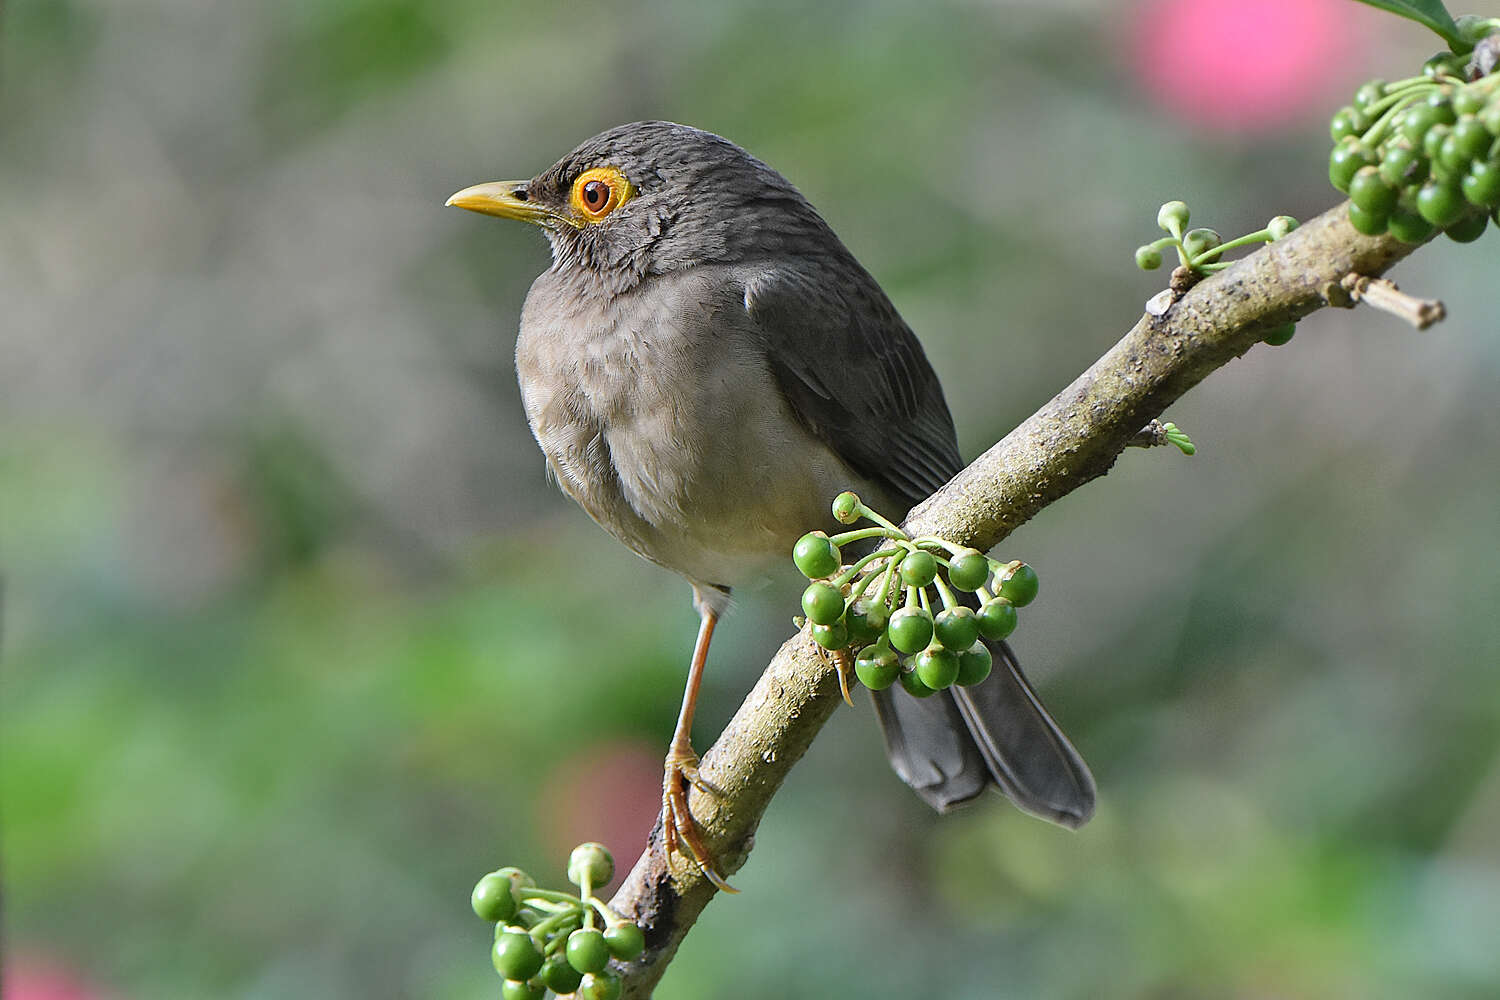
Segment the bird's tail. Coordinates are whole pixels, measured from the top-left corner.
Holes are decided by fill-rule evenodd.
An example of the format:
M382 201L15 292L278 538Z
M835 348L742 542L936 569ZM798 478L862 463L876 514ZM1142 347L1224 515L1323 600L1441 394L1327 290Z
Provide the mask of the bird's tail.
M992 782L1022 810L1070 828L1078 828L1092 816L1095 806L1095 784L1087 765L1032 690L1008 644L988 641L995 665L986 681L971 687L954 687L924 699L914 698L898 686L873 694L890 761L899 776L940 813L976 798Z

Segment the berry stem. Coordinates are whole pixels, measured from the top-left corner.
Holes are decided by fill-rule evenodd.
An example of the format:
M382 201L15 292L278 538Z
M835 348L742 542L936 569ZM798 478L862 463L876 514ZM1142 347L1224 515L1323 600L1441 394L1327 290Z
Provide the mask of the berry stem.
M1414 88L1398 96L1397 102L1382 113L1379 118L1364 132L1363 140L1374 148L1384 139L1386 132L1390 129L1396 115L1412 104L1423 98L1428 91L1428 88ZM1431 90L1439 89L1432 86Z
M934 535L927 535L915 539L914 543L920 546L925 545L930 547L939 546L953 554L959 554L966 548Z
M909 537L898 526L860 501L856 509L860 515L894 532L902 539Z
M584 901L598 911L608 925L612 926L619 924L632 922L609 907L606 902L591 894Z
M852 607L855 602L861 597L871 584L882 571L877 571L865 574L853 587L850 592L847 603Z
M577 906L580 902L580 898L564 891L546 889L535 887L526 887L515 891L515 895L524 902L533 902L539 900L543 900L550 903ZM543 906L544 909L553 910L551 906Z
M850 542L857 541L873 537L905 537L904 533L897 532L897 536L891 534L892 529L881 527L869 527L845 532L832 536L829 540L836 545L842 546Z
M881 549L867 555L846 569L831 580L831 584L836 587L842 587L851 581L862 569L878 559L889 557L890 549Z
M945 610L954 607L957 602L953 594L945 582L940 574L934 578L934 582L938 590Z
M893 557L885 569L875 603L876 606L885 606L890 596L890 587L896 568L897 558Z
M579 911L577 907L568 911L556 914L540 922L528 931L539 952L544 951L547 936L553 931L562 927L570 921L577 921L579 917Z
M1200 268L1212 258L1218 256L1227 250L1235 249L1257 243L1271 242L1271 236L1268 228L1222 243L1205 251L1194 259L1192 263L1187 266Z

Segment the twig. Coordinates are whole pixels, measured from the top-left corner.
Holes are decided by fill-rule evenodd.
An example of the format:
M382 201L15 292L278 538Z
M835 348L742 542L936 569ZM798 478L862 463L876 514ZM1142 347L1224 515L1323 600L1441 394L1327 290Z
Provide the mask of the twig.
M1387 312L1408 322L1419 330L1424 330L1446 317L1446 308L1440 300L1416 298L1400 291L1395 283L1387 279L1375 278L1363 274L1351 273L1344 276L1340 283L1354 302L1363 301L1374 308Z

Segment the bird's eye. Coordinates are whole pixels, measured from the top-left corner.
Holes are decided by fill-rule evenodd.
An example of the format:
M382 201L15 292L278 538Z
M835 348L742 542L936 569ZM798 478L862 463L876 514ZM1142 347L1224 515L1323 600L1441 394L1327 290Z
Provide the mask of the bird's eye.
M634 190L622 173L615 167L601 167L587 170L574 181L571 193L572 206L579 216L590 222L599 222L634 195Z

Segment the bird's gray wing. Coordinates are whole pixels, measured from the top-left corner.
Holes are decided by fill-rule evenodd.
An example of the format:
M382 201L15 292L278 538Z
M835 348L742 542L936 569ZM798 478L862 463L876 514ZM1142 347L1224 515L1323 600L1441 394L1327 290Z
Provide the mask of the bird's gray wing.
M744 269L744 305L762 339L773 375L797 418L856 472L877 484L908 508L936 491L962 468L952 420L937 378L915 336L868 273L846 252L814 257L794 257ZM905 509L887 515L904 516Z

